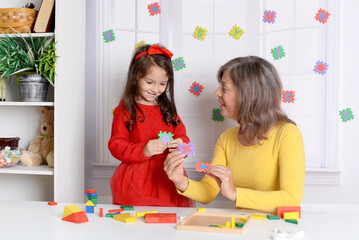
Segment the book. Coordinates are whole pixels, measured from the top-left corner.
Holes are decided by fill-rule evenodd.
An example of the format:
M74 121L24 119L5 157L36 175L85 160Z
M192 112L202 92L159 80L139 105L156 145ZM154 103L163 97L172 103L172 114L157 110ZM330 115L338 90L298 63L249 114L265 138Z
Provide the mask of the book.
M55 1L56 0L43 0L39 9L39 10L34 26L33 31L36 32L49 32L52 26L53 16Z

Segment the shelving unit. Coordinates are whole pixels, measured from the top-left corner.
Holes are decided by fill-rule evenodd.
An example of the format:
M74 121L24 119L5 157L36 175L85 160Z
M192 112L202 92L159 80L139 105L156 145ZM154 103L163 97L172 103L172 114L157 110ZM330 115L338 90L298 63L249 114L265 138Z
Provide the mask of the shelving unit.
M17 84L10 83L7 87L7 101L0 103L0 137L20 137L19 147L26 149L33 138L38 133L41 120L40 106L54 107L54 149L55 167L51 168L46 165L31 167L24 167L19 164L12 167L0 168L0 200L28 200L68 202L82 202L84 198L84 120L85 62L85 22L86 0L80 0L76 1L69 0L55 1L55 33L31 33L32 38L56 36L58 60L56 66L56 88L49 87L49 93L45 102L21 102ZM0 4L0 8L22 7L27 1L2 0ZM42 0L34 0L35 6L40 6ZM8 34L12 37L18 37L18 34ZM30 34L21 34L26 38L30 36ZM19 2L24 3L19 6Z

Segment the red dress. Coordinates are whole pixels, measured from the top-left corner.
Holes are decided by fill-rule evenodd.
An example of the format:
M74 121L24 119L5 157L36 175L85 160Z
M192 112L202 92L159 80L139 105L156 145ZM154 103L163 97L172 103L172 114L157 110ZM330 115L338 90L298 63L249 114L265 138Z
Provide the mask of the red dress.
M143 118L142 114L138 110L136 122L132 125L133 129L130 133L126 127L126 122L131 118L122 100L117 108L115 109L111 136L108 145L110 151L115 158L122 161L113 175L110 181L114 204L124 205L145 206L193 207L193 203L190 199L178 194L175 185L168 177L164 169L164 162L168 153L168 149L162 154L149 157L144 156L144 148L148 141L154 139L158 139L160 131L174 134L173 139L180 138L185 142L189 142L184 124L182 122L175 127L172 125L167 125L164 121L159 107L155 105L146 105L138 104L145 116L143 123L137 120Z

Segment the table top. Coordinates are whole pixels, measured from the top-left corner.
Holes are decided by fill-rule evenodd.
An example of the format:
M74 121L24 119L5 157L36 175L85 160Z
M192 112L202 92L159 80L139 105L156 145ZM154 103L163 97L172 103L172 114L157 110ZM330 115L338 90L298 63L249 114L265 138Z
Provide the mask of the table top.
M347 239L356 235L356 226L359 221L359 217L358 213L338 212L331 213L327 212L310 212L302 211L301 218L298 225L288 223L282 220L252 220L243 235L235 234L211 233L176 230L176 224L145 224L143 218L138 218L137 222L127 224L113 220L112 218L99 218L99 208L102 207L104 211L104 216L108 210L120 207L115 205L98 204L94 214L87 214L89 222L80 224L71 223L61 220L65 206L73 203L60 203L56 206L49 206L47 202L25 201L0 201L0 233L1 239L34 239L39 240L43 239L58 240L85 239L89 240L94 239L113 239L119 237L123 239L189 240L194 239L198 240L203 239L207 240L216 239L272 239L274 229L281 229L287 231L304 231L304 239L324 239L328 240ZM135 207L134 211L125 211L128 212L139 212L151 210L156 210L160 213L177 213L178 222L182 221L184 217L188 216L192 213L198 210L194 208L147 207L146 207ZM250 213L265 214L257 211L240 209L227 209L207 208L205 212L232 214L246 214ZM85 210L85 203L75 203L79 207Z

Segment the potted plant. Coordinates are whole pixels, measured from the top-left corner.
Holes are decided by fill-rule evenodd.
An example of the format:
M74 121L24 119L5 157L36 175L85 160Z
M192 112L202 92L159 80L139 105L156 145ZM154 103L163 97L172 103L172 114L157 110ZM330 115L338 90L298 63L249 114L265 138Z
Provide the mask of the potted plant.
M49 84L54 86L55 66L58 57L56 54L56 44L53 37L43 37L33 38L30 32L28 39L21 34L17 32L17 36L13 37L6 34L0 37L0 77L4 77L11 78L11 76L16 75L20 90L22 101L44 101L46 97Z

